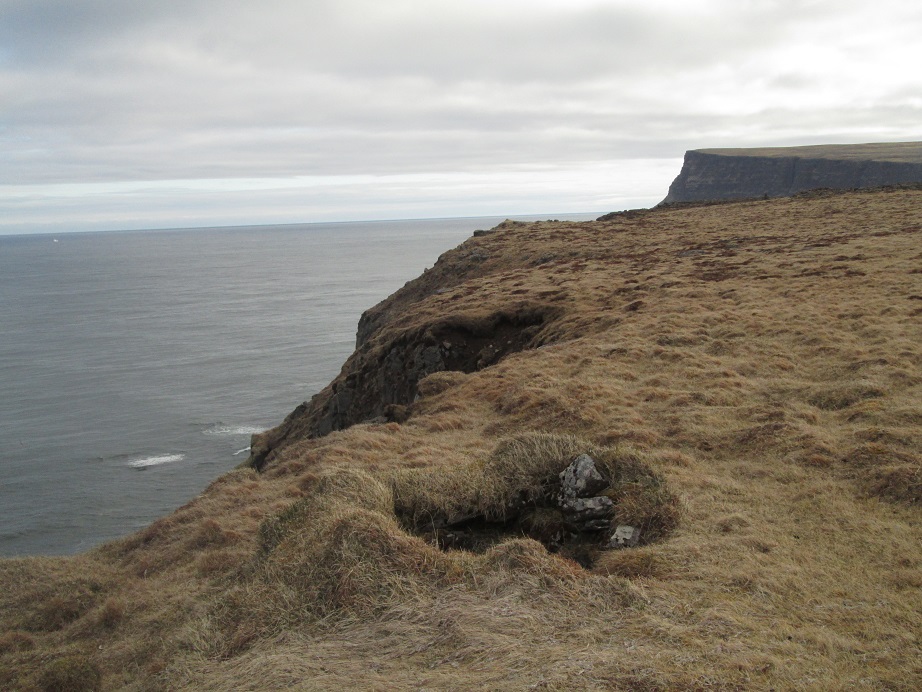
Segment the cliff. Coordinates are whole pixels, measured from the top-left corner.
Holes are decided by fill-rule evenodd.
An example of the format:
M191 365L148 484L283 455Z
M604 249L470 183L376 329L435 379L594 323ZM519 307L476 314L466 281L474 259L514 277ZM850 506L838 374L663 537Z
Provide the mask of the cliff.
M663 203L693 202L788 196L816 188L855 189L922 182L922 142L850 145L825 145L779 148L691 150L686 153L681 172L673 182Z
M543 291L536 296L525 293L513 299L467 301L462 284L494 274L512 266L509 257L498 256L486 235L525 226L518 222L506 221L489 234L482 232L439 258L432 268L362 315L357 331L356 350L345 363L340 374L327 387L294 410L279 427L253 436L248 466L260 469L275 458L275 451L300 438L322 436L362 422L403 422L418 394L419 383L430 374L445 371L471 373L493 365L508 355L541 344L539 333L552 316L559 314L560 291ZM434 311L420 308L429 301L440 306ZM526 260L535 252L523 247L521 258ZM536 255L531 261L550 261L546 245L543 260Z
M0 690L458 689L647 690L724 689L922 689L922 266L922 189L889 189L638 210L591 222L506 223L470 238L361 318L356 350L332 383L254 443L252 465L221 476L195 500L131 535L75 557L0 560Z

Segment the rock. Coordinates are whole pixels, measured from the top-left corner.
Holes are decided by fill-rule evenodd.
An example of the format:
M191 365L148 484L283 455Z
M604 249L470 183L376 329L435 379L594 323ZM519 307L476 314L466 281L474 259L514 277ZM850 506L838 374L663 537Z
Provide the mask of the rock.
M618 525L607 546L608 548L625 548L637 546L640 536L640 529L629 525Z
M585 498L568 498L559 502L560 508L564 512L568 519L574 522L583 522L610 517L614 508L614 504L612 500L603 496L597 497Z
M586 454L581 454L559 475L561 482L561 489L557 499L558 505L570 524L578 524L581 531L602 531L610 528L610 519L615 505L610 498L596 495L609 485L596 467L594 459Z
M611 528L611 521L608 519L595 519L588 521L581 527L584 532L593 532L606 530Z
M585 498L594 496L609 485L596 468L594 460L587 454L581 454L559 475L561 483L561 489L558 499L561 506L564 501L576 498Z

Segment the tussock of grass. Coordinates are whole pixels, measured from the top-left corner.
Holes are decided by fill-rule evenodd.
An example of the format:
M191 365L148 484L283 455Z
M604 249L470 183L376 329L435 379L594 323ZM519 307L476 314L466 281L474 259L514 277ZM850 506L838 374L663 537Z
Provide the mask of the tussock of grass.
M884 396L884 390L870 383L856 383L852 384L840 385L821 389L809 397L809 402L815 406L824 410L835 411L845 409L859 402Z
M292 533L300 531L306 524L317 521L332 510L332 506L347 506L364 508L384 514L392 513L393 501L388 487L368 474L356 469L338 468L326 471L320 475L311 477L307 496L289 506L282 512L267 519L260 524L258 534L260 551L264 554L270 553Z
M44 692L94 692L101 689L102 675L98 665L84 657L70 656L51 661L45 667L39 679L39 688Z
M89 612L101 601L114 582L114 575L111 570L98 568L94 565L55 558L29 558L20 560L8 560L0 562L0 579L7 583L15 583L18 587L9 591L3 603L12 618L13 628L34 632L55 632L63 629Z
M199 648L209 654L225 656L237 655L261 637L299 624L320 622L331 616L368 618L420 590L457 578L461 571L440 552L404 532L394 517L391 489L368 474L355 469L339 468L325 471L314 479L306 496L260 524L256 558L244 582L220 600L197 635Z
M913 465L908 464L885 466L872 471L866 483L869 494L893 501L913 505L922 505L922 464L917 463Z
M600 556L593 570L600 574L613 575L629 579L646 578L664 578L670 573L669 561L658 553L646 548L639 548L634 550L609 551Z
M0 635L0 654L12 653L31 650L35 645L35 639L27 633L17 630L9 630Z

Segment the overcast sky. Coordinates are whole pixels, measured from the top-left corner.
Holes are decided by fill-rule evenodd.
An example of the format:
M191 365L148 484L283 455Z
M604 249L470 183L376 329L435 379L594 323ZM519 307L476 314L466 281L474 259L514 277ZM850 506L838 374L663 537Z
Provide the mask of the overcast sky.
M913 0L162 0L0 0L0 233L594 211L652 206L663 198L687 148L922 140L922 3Z

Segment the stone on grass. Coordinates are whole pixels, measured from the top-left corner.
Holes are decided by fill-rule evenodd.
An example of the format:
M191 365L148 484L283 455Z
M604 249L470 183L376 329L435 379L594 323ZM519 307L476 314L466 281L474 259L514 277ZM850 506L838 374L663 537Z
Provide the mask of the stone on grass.
M609 485L596 468L594 460L587 454L581 454L559 475L561 482L560 500L561 504L565 501L576 498L585 498L592 497Z
M629 525L618 525L609 542L607 547L612 548L625 548L637 546L640 538L640 529Z
M580 522L601 519L608 517L612 514L614 507L613 501L609 497L599 496L600 497L582 498L574 498L565 500L560 503L560 507L570 521Z

